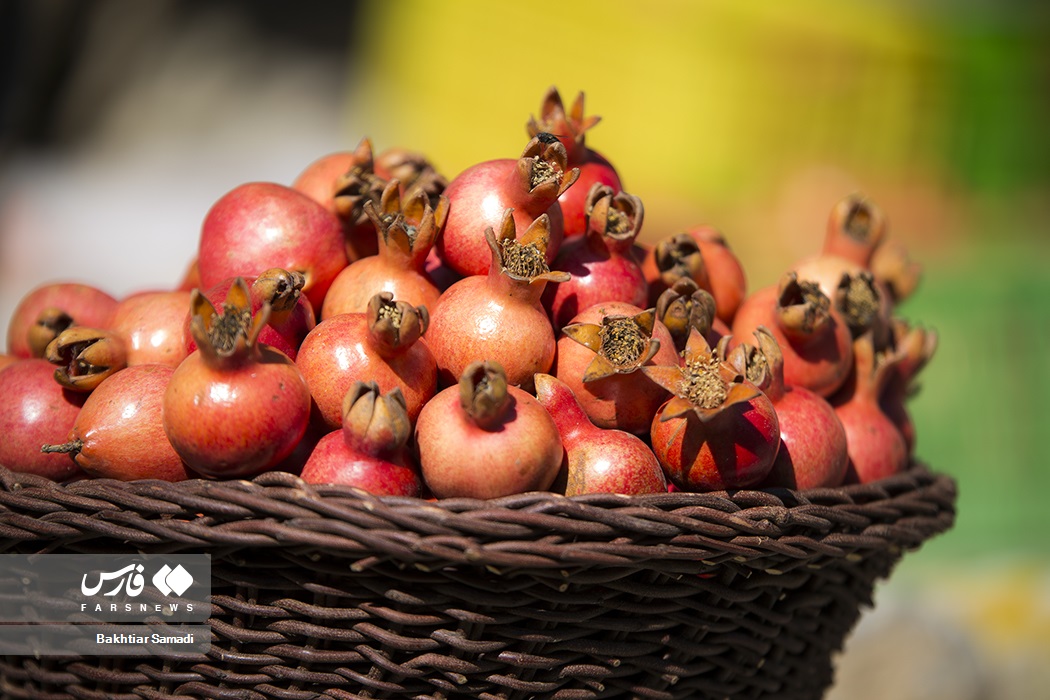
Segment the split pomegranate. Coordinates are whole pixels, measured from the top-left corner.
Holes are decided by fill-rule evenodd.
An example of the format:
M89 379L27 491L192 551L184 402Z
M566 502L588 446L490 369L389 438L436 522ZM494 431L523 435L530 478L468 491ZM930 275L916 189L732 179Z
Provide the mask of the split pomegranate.
M422 489L421 479L407 444L412 432L412 427L400 389L396 387L384 395L376 382L358 382L352 384L343 402L342 427L322 437L315 447L302 470L301 478L310 483L358 487L376 495L419 497Z
M487 275L473 275L453 284L443 295L441 303L432 317L426 341L437 361L441 382L446 386L454 384L472 362L486 359L500 363L509 383L530 391L535 373L550 371L556 350L554 331L540 302L546 282L562 282L568 279L568 273L550 271L545 257L550 237L550 221L544 213L518 238L512 211L506 210L497 234L491 227L484 232L490 253L490 267Z
M553 418L566 454L566 480L565 495L572 496L588 493L615 493L629 495L666 492L667 488L666 478L658 461L650 448L638 436L619 430L607 430L599 428L592 423L568 386L551 375L541 373L536 375L537 399Z
M190 477L185 465L172 447L165 433L162 418L163 397L174 370L171 366L155 364L138 364L115 373L88 396L71 429L67 442L57 445L43 445L42 452L67 454L78 467L91 476L123 480L152 479L180 481Z
M61 482L81 473L76 464L65 455L40 452L44 444L62 443L66 440L86 399L86 394L65 389L54 380L54 367L42 358L22 358L0 369L0 396L4 397L0 407L0 464L12 470L34 474Z
M776 412L770 399L733 367L719 360L700 333L693 328L688 339L683 365L642 367L642 371L672 394L672 398L660 407L651 425L651 440L654 451L670 481L683 491L709 491L753 486L764 480L772 468L780 443L780 429Z
M784 381L786 385L803 387L823 397L831 396L846 380L852 365L852 337L849 328L842 318L831 306L831 302L815 282L800 279L796 272L786 272L776 286L767 287L755 292L747 298L738 311L732 329L732 336L742 343L761 327L766 327L776 340L782 355Z
M580 169L567 167L566 149L555 139L535 137L527 144L520 158L490 160L469 167L450 182L445 192L451 204L444 233L438 241L438 252L442 260L460 275L484 275L489 266L489 256L484 233L489 227L499 231L506 211L512 209L515 225L523 231L542 215L547 215L548 240L545 252L547 265L552 263L563 239L563 219L558 199L578 178Z
M236 276L253 277L273 267L304 274L302 292L316 309L320 309L325 295L334 278L347 264L341 224L334 215L309 197L291 188L274 183L254 182L238 186L218 200L207 213L202 226L199 248L199 268L202 287L209 288Z
M543 301L556 329L564 326L581 311L601 302L621 302L644 307L648 298L648 285L632 250L644 219L644 209L640 198L621 192L616 194L611 187L595 182L587 196L584 208L588 214L588 227L584 235L564 244L552 268L570 274L570 280L546 287Z
M563 330L564 337L559 339L555 376L568 385L590 419L599 427L617 429L636 434L646 433L657 410L667 398L667 391L638 370L646 365L679 363L670 333L655 318L655 309L644 310L621 302L593 305L579 314Z
M319 323L302 343L296 362L310 389L316 415L330 430L341 426L344 398L354 381L375 381L385 393L399 387L405 401L410 419L414 421L425 403L437 391L437 364L427 344L421 340L429 325L429 315L425 307L413 307L406 302L395 300L388 291L373 295L365 313L336 315Z
M586 205L587 194L593 186L598 185L610 188L614 194L623 190L619 175L611 163L601 154L587 146L585 142L586 132L601 121L599 116L584 117L584 91L579 92L569 112L566 113L559 91L553 86L548 89L541 104L539 120L531 116L526 128L531 139L548 133L557 138L565 148L568 167L579 168L580 174L576 187L565 190L557 197L564 219L565 239L583 235L587 232L589 215Z
M31 291L21 299L10 320L7 331L7 352L18 357L42 357L47 344L62 330L72 323L107 329L118 302L113 296L91 285L76 283L62 282L42 285ZM42 312L49 308L56 310L47 316L52 319L61 314L69 320L43 340L35 344L36 353L30 348L29 339L30 329L37 324Z
M779 424L781 443L772 468L762 485L798 489L805 489L840 486L845 476L848 461L847 444L845 431L833 408L824 398L800 386L786 386L784 376L783 355L776 339L769 329L761 325L753 334L758 345L740 342L729 354L728 362L762 391L773 404Z
M855 340L853 345L854 365L850 377L840 392L830 399L846 432L849 461L845 483L865 483L888 477L905 469L908 463L908 449L903 434L880 406L880 400L902 356L894 352L877 352L873 332L869 330Z
M425 405L416 425L415 436L423 479L432 494L438 498L462 497L488 499L549 488L557 476L562 463L563 449L555 423L544 407L529 393L509 384L506 376L499 364L490 360L468 364L456 385L444 389Z
M194 291L191 302L193 316L190 328L198 348L176 368L163 398L163 422L166 435L177 453L189 467L203 475L216 478L234 478L251 475L276 464L292 452L306 430L310 413L310 393L305 381L293 362L284 354L256 341L270 314L270 308L267 302L253 316L249 287L243 279L236 279L230 289L220 314L200 291Z
M378 235L378 254L354 262L339 273L329 290L322 309L322 319L340 314L364 312L375 293L387 292L397 299L416 306L425 306L432 312L437 308L441 292L425 272L426 259L436 239L440 236L448 213L449 201L443 196L439 197L438 210L433 210L425 193L419 189L403 200L399 193L399 181L393 180L387 184L378 208L370 201L365 202L364 209Z

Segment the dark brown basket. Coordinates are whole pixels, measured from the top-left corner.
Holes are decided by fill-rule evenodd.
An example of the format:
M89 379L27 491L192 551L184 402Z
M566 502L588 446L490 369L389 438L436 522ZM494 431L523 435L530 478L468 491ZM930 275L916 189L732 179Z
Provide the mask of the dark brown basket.
M87 480L64 485L0 468L0 551L11 553L178 552L212 554L212 647L208 656L187 660L88 657L78 661L7 657L0 661L0 691L4 698L92 700L386 698L820 698L832 681L832 656L903 552L952 527L956 484L920 466L872 485L820 490L573 497L534 493L490 501L379 498L348 488L310 486L290 474L268 473L251 481L127 482Z

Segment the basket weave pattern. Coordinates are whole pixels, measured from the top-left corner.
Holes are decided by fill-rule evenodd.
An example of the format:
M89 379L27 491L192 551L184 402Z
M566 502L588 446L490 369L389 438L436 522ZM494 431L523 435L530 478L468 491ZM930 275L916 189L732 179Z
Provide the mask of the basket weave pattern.
M898 476L868 485L800 492L779 490L631 497L600 495L569 498L540 492L489 501L380 498L350 488L310 486L290 474L268 473L250 481L126 482L93 479L64 485L0 468L0 551L11 553L180 552L212 555L212 648L208 655L184 659L86 657L77 661L0 657L0 693L4 698L104 700L435 698L747 698L820 698L832 680L833 658L881 578L888 576L901 555L951 527L954 518L955 482L919 465Z

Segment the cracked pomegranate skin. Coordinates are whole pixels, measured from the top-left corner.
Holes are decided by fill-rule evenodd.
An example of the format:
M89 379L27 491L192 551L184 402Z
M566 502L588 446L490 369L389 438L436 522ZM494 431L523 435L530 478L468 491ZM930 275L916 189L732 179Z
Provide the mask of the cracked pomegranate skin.
M238 367L214 371L206 366L198 349L175 370L164 396L164 427L172 445L188 466L204 475L219 478L234 478L250 475L272 466L291 453L305 432L310 413L310 396L307 384L293 364L285 355L265 346L261 348L261 359Z

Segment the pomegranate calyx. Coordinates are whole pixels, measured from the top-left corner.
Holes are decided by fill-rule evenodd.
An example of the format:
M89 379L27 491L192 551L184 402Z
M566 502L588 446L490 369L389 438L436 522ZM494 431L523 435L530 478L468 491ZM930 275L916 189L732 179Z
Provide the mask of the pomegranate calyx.
M699 287L691 277L681 277L670 287L662 292L658 298L655 306L656 316L668 329L678 349L683 349L689 336L690 330L694 328L706 337L710 333L716 314L715 299L711 293Z
M709 287L708 274L705 263L697 242L687 233L677 233L668 236L658 241L653 251L654 261L659 272L660 278L666 286L671 287L678 280L685 277L691 278L701 287Z
M911 296L920 284L923 271L922 265L912 260L906 247L897 240L883 240L875 250L871 260L870 268L875 278L883 284L891 296L894 304L898 304Z
M809 337L821 332L832 322L831 313L831 301L821 290L816 282L799 279L796 272L788 271L780 280L777 293L776 310L778 322L784 330L794 337Z
M875 283L873 275L867 271L861 271L855 274L843 273L835 292L835 305L844 318L854 338L861 336L876 324L880 310L881 295Z
M546 259L546 253L550 238L550 221L547 215L543 214L532 222L519 239L517 235L512 209L507 209L504 213L498 234L490 227L485 230L486 241L490 248L493 266L511 279L529 283L540 282L564 282L570 279L569 273L561 271L551 271Z
M584 117L584 107L585 95L583 91L579 92L569 112L566 112L562 99L556 87L552 85L545 94L540 111L540 118L530 117L526 127L529 135L534 137L543 132L551 133L558 137L574 160L580 154L584 152L585 142L585 132L601 121L599 116Z
M553 202L578 179L580 172L579 168L567 169L567 156L565 148L559 141L536 137L530 140L517 162L517 172L525 191L534 199Z
M345 221L356 224L366 221L367 217L363 209L364 201L379 201L386 183L375 174L372 144L367 137L361 140L353 153L354 165L345 173L337 179L333 189L333 200L336 213Z
M45 307L40 313L35 322L27 331L27 341L32 357L41 358L45 356L47 346L61 333L74 325L74 318L58 307Z
M898 367L898 372L908 383L929 363L936 351L939 339L936 331L919 326L914 326L902 319L894 319L892 323L892 336L894 345L901 356L901 361Z
M465 414L479 427L486 429L497 428L502 422L511 401L504 368L497 361L476 361L469 364L464 370L458 382L460 405Z
M825 254L841 256L863 267L868 267L874 251L886 234L886 221L881 209L860 194L851 194L839 201L830 212L827 224L826 235L823 250Z
M595 355L584 371L583 382L587 383L616 374L628 374L634 372L651 360L660 349L660 341L652 337L655 320L655 309L651 308L633 316L617 315L604 315L601 324L578 323L565 326L561 331L569 338L591 350Z
M68 389L89 393L105 379L127 366L127 352L123 341L114 333L104 330L78 326L73 326L58 334L46 348L45 359L58 366L54 374L56 382Z
M617 193L610 186L597 182L592 185L585 202L584 210L588 218L588 236L602 240L608 249L622 251L629 249L639 234L644 218L644 208L639 197L622 192Z
M256 347L256 340L261 330L269 321L271 314L271 304L265 300L253 316L251 309L250 291L244 279L238 276L231 286L224 301L221 314L199 289L194 289L191 295L191 311L190 332L206 363L213 366L244 360Z
M436 208L435 200L443 193L448 183L448 179L441 175L425 155L402 148L393 147L386 150L375 157L374 168L385 173L391 179L397 179L402 183L406 196L417 191L423 192L431 203Z
M294 309L301 295L302 290L306 282L306 277L302 272L285 270L281 268L271 268L261 273L252 283L252 290L257 297L269 302L271 309L270 323L278 322L277 315L286 314Z
M412 432L412 424L407 412L407 402L400 388L396 387L386 394L382 394L377 382L354 381L344 398L342 409L344 438L348 445L372 456L381 457L396 454L405 447Z
M370 298L367 309L367 322L369 333L379 352L387 356L403 353L417 341L425 332L429 324L429 314L425 306L414 307L403 301L395 301L391 292L380 292Z

